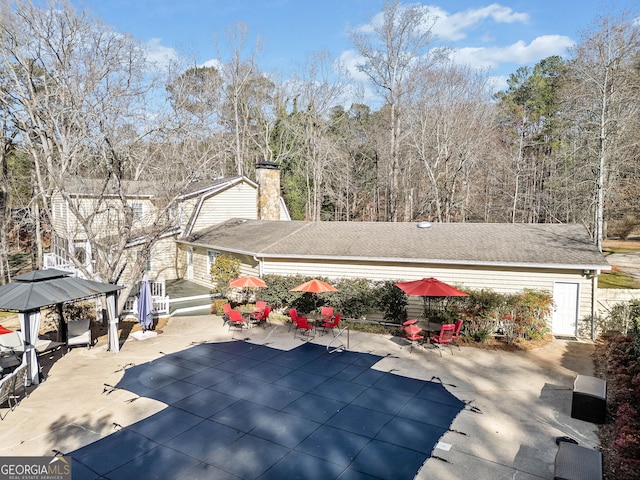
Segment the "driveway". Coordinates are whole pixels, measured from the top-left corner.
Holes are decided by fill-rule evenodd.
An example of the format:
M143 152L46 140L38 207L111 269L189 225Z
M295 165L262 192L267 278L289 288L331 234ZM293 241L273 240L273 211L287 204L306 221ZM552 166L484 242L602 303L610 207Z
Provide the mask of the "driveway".
M431 455L415 474L398 473L397 478L436 479L467 478L490 479L551 479L556 450L555 437L568 435L587 447L597 447L596 425L570 417L572 386L576 374L593 374L592 342L556 340L541 349L525 352L490 351L467 347L440 352L418 348L411 351L396 337L346 331L340 339L348 339L348 351L329 354L323 348L332 338L331 333L312 340L312 351L329 364L345 363L341 355L360 353L376 360L369 368L372 372L439 385L460 401L461 410L436 442ZM123 378L130 369L159 359L188 354L200 345L231 345L235 342L263 347L281 352L296 351L304 344L284 325L274 325L245 332L229 332L216 315L174 317L156 338L142 341L127 340L118 354L106 352L106 345L98 345L91 349L74 349L60 358L51 358L45 365L46 381L33 390L2 422L0 437L0 455L51 455L55 450L73 456L91 451L91 444L123 431L135 431L136 426L153 416L165 412L173 400L152 398L139 391L128 390ZM346 417L332 427L347 431L370 426L366 415L354 423ZM262 438L270 438L281 447L282 443L274 432L283 426L275 422L270 430L262 424ZM347 478L377 478L375 473L362 474L363 468L356 469ZM404 464L396 464L394 468L380 470L380 475L387 477L389 471L404 472ZM363 400L356 395L349 405L355 413ZM154 435L170 439L173 432L159 429ZM344 467L335 476L345 473L344 460L335 463ZM237 471L234 478L250 478ZM411 446L404 438L396 442ZM290 414L284 406L278 411ZM414 450L424 450L424 446L417 445ZM250 394L243 402L252 401Z

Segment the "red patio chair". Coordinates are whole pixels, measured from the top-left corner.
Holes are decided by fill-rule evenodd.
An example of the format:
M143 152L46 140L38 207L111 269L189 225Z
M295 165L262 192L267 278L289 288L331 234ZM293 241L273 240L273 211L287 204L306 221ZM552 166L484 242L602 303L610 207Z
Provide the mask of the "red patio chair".
M321 319L320 319L322 323L331 321L333 317L333 308L331 307L322 307L321 310Z
M223 304L222 309L223 307L223 325L229 321L229 313L232 309L230 303L225 303L227 304Z
M409 341L411 345L410 352L414 349L412 348L417 344L421 346L423 345L424 341L423 329L415 324L410 324L408 325L404 325L402 329L404 337Z
M455 327L454 332L452 336L452 342L450 343L455 343L460 351L460 347L458 341L460 336L460 332L463 324L463 320L462 319L458 319L455 324Z
M259 313L252 313L250 317L253 324L262 325L264 329L266 323L269 322L269 317L271 309L271 306L267 306Z
M450 348L452 354L451 344L456 326L455 324L443 324L439 334L431 336L430 339L440 351L440 355L442 356L442 352L440 347L448 344Z
M337 327L338 327L341 317L341 313L338 313L331 319L322 323L322 326L325 334L328 330L332 330Z
M256 301L254 311L250 313L253 314L259 314L263 313L267 305L266 301Z
M232 328L241 330L248 327L248 325L240 311L231 309L229 313L228 327L230 331Z
M291 328L291 327L296 325L297 323L297 319L301 318L305 320L309 320L305 317L301 317L303 316L298 315L297 311L295 308L291 308L289 312L289 317L290 315L291 322L289 326L289 332Z
M297 316L295 323L296 328L294 334L294 339L297 335L297 331L301 331L301 335L306 335L308 341L310 337L313 330L314 332L314 326L308 323L308 319L304 317Z

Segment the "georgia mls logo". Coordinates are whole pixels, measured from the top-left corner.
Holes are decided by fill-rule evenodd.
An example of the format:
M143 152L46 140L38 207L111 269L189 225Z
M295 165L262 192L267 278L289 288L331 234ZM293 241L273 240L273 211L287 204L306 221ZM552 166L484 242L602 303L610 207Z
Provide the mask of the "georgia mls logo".
M0 480L71 480L71 457L59 456L54 457L6 457L0 458Z

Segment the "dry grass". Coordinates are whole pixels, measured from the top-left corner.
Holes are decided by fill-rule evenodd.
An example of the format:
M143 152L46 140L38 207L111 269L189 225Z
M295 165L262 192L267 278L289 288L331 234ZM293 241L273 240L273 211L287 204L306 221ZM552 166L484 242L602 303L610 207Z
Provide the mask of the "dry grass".
M126 319L119 322L119 339L124 339L133 332L141 330L141 326L136 319ZM93 322L92 327L92 331L93 337L99 341L107 341L108 334L107 327ZM154 320L154 330L160 334L169 322L170 318L166 317L162 317Z
M603 241L603 249L625 249L627 248L640 250L640 238L636 237L626 240L614 240L608 239Z
M535 340L522 340L512 344L507 343L505 340L498 338L493 338L483 342L478 342L469 340L461 339L460 344L464 346L487 350L514 351L527 351L541 348L553 341L553 336L550 334L546 334L543 339Z

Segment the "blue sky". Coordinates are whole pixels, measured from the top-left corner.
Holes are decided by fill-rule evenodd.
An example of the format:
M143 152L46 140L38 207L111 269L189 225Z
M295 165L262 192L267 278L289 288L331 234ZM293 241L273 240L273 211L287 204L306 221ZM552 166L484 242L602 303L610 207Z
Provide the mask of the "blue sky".
M333 58L342 58L348 67L354 68L355 55L347 33L350 27L363 27L383 9L384 1L378 0L71 0L74 5L87 8L95 15L121 32L129 33L147 45L150 54L160 59L179 53L195 55L195 62L202 65L217 59L215 35L221 36L236 22L244 22L249 26L250 45L254 45L256 36L260 37L263 44L257 58L259 66L265 71L278 71L285 76L305 63L311 53L321 50L328 51ZM434 30L440 43L455 49L457 61L488 70L498 85L504 86L507 76L521 66L530 66L551 55L566 56L566 49L579 39L580 32L590 26L598 14L611 10L607 5L615 5L616 10L634 4L632 0L515 0L497 2L465 0L419 1L439 17Z

